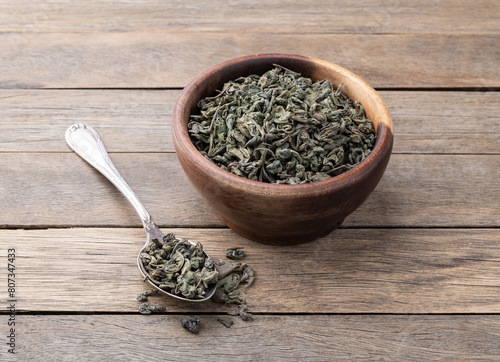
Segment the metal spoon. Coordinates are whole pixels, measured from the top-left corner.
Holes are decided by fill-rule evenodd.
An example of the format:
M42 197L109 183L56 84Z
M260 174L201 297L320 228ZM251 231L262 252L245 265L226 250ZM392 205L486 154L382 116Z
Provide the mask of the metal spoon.
M215 291L215 284L210 285L205 291L205 296L191 299L164 290L160 288L152 282L139 256L149 244L153 242L152 240L156 239L162 243L164 235L156 225L148 212L128 185L121 176L112 163L101 139L95 129L88 125L82 124L74 124L67 129L65 136L67 144L80 156L108 179L111 183L115 185L118 189L134 207L141 219L146 233L147 239L145 245L140 251L137 258L137 263L141 272L151 285L160 291L168 295L182 300L191 301L202 301L210 299L213 295ZM196 244L191 241L183 239L183 242L188 242L194 245ZM205 257L207 258L210 256L204 251ZM224 271L220 270L223 274L227 274ZM175 252L178 245L174 249Z

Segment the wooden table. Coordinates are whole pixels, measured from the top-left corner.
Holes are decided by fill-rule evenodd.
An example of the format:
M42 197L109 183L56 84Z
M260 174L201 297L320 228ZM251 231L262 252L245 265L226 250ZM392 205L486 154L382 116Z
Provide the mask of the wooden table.
M500 360L500 71L500 1L465 1L459 0L371 1L243 1L118 1L0 1L0 244L0 359L26 361L131 361L198 360L293 360L300 361L341 359L426 360ZM379 91L392 113L395 127L394 153L380 183L368 200L335 232L311 243L290 247L269 246L250 241L227 229L190 185L180 168L172 143L170 127L172 108L183 86L208 67L239 56L270 52L295 53L329 60L361 76ZM164 230L203 243L213 256L222 258L227 247L243 246L257 279L246 295L254 320L246 322L237 318L230 329L216 321L232 309L212 302L188 304L161 295L149 299L166 307L165 314L139 315L136 295L148 289L136 265L136 255L146 239L139 218L120 192L68 148L63 138L66 128L76 122L92 124L100 133L116 166ZM180 318L190 314L200 317L201 329L197 336L180 327ZM9 254L15 254L15 274L9 295Z

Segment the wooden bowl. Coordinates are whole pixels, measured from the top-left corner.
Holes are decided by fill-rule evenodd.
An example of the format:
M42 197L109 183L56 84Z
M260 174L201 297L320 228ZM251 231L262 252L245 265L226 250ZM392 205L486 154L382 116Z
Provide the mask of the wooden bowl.
M377 185L385 170L391 154L393 142L392 121L389 111L378 93L362 79L345 69L331 63L310 57L281 54L264 54L241 57L215 66L195 78L182 92L174 107L172 125L174 145L180 162L188 178L196 190L212 207L224 223L236 232L250 239L267 244L288 245L311 241L329 233L340 225L344 219L364 202ZM322 181L307 184L293 185L271 184L245 179L223 170L202 156L192 143L187 132L187 126L190 114L196 111L198 101L207 96L214 95L216 90L220 90L225 82L253 74L262 74L273 68L273 64L284 66L316 81L327 79L336 87L343 82L343 91L351 98L360 102L365 109L367 118L374 122L377 138L374 148L367 158L350 170L338 176Z

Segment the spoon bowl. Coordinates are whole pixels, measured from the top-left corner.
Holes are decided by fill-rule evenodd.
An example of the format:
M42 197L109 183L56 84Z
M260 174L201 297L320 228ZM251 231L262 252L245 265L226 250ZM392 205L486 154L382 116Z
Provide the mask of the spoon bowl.
M154 242L163 244L164 236L151 217L149 213L142 204L132 190L124 180L114 166L97 131L89 125L83 124L74 124L67 129L65 136L66 142L76 153L108 179L126 198L134 207L141 219L146 233L146 242L144 246L140 251L137 258L137 262L139 269L147 281L157 290L172 297L186 301L197 302L208 300L213 296L216 288L216 284L209 284L203 296L196 296L193 298L187 298L181 295L169 292L161 288L153 282L153 279L146 269L140 257L140 256L150 244ZM187 242L193 245L197 245L188 239L175 239L179 241L172 251L173 254L182 242ZM205 258L211 258L206 251L203 251Z
M155 289L168 295L182 300L195 301L202 301L207 300L211 298L215 292L216 288L216 284L210 284L206 290L205 288L205 294L202 298L198 296L193 299L191 298L186 298L177 294L166 291L153 282L154 278L149 274L144 265L140 257L143 252L145 252L146 248L152 243L154 239L161 241L163 240L164 235L158 227L153 222L145 227L146 235L146 242L142 249L139 252L137 258L137 264L142 274L145 278ZM172 253L175 253L183 243L188 243L194 246L197 244L190 240L184 239L179 239L179 241L172 251ZM203 252L206 258L211 258L208 254L204 249ZM217 271L218 270L217 265L214 265Z

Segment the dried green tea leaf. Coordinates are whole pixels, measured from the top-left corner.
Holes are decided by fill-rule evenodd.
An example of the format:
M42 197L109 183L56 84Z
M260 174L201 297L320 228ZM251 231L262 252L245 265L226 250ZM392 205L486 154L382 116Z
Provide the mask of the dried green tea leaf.
M315 82L281 66L277 66L264 74L242 77L226 83L217 95L200 100L198 113L190 116L188 130L193 144L204 156L221 168L238 176L258 181L282 184L301 184L325 180L338 175L352 168L365 159L374 147L376 137L373 122L365 117L365 111L360 102L351 99L341 90L342 84L335 90L327 80Z
M228 259L235 260L243 259L245 256L245 252L243 251L243 247L235 247L233 248L228 248L226 252L226 256Z
M148 301L149 296L156 294L159 291L155 289L152 289L137 295L136 299L139 301L144 302Z
M234 323L232 319L230 318L226 318L222 317L217 319L219 322L228 328L230 328L233 324Z
M197 334L199 330L199 319L195 316L188 316L182 319L181 320L181 324L184 328L193 333Z
M139 257L144 266L149 280L163 290L191 299L204 296L206 291L209 287L217 282L218 278L218 274L213 259L205 257L202 244L198 243L194 245L187 241L179 238L176 238L174 234L169 234L164 237L163 243L152 243L148 245ZM178 245L174 253L174 248Z
M152 305L148 303L142 303L139 307L138 309L140 314L148 314L160 312L164 312L166 309L164 306L160 305Z

